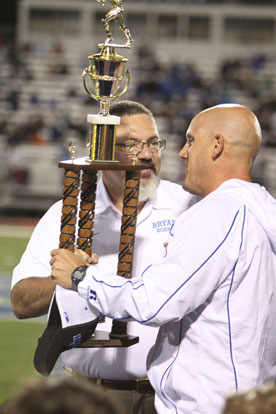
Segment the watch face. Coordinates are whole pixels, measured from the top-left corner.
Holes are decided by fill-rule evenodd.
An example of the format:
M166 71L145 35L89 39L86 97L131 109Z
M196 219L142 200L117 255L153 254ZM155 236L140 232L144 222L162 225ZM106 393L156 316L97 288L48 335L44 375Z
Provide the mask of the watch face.
M72 283L74 290L77 290L77 287L80 281L81 282L83 280L86 274L86 271L88 267L89 266L83 265L73 271L72 276L71 274Z
M83 272L79 270L76 270L74 273L74 278L78 280L83 276Z

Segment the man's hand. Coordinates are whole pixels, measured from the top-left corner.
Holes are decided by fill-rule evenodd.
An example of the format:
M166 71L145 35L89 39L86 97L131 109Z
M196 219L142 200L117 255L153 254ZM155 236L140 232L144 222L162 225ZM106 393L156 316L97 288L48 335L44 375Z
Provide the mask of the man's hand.
M63 287L68 289L72 289L72 282L71 275L74 269L80 266L84 265L88 265L86 260L82 256L81 254L77 253L73 253L66 249L55 249L51 251L52 260L51 258L50 263L52 267L51 276L54 281L59 285Z
M73 271L78 267L84 265L89 266L92 264L98 264L98 256L93 253L91 257L86 253L80 249L76 249L74 253L66 249L55 249L51 251L52 260L51 258L50 263L52 267L51 276L54 281L59 285L63 287L68 289L72 289L72 282L71 275Z
M93 264L97 264L98 262L98 255L94 253L90 256L82 250L80 249L75 249L74 253L75 253L81 256L86 263L85 264L89 266L89 265Z

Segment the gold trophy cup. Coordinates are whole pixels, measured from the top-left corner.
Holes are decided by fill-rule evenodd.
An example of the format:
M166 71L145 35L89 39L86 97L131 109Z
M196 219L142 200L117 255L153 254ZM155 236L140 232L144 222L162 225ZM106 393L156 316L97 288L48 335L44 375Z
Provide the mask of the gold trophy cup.
M85 89L90 96L100 103L100 111L98 115L94 115L88 114L87 121L92 124L90 141L89 145L90 149L90 161L114 161L115 141L115 133L116 127L120 122L119 117L109 115L109 109L111 101L121 96L127 91L130 80L130 72L125 67L128 60L122 56L116 54L115 47L107 46L103 45L100 53L89 56L90 64L82 73L83 83ZM125 87L121 86L125 80Z

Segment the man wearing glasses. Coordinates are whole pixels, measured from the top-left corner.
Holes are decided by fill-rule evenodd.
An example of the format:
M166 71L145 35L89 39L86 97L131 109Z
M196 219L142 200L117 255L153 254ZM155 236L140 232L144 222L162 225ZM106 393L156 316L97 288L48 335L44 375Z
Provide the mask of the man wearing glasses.
M166 141L160 138L152 113L142 105L132 101L122 101L112 106L110 113L121 117L121 122L116 131L116 159L122 162L131 162L134 157L144 163L148 163L148 167L141 174L133 269L133 277L139 276L146 266L157 261L165 254L164 243L177 216L195 202L195 198L176 184L162 180L158 176L161 165L161 152L165 147ZM74 349L61 354L65 366L88 377L93 381L114 392L118 395L128 414L155 413L154 404L154 394L146 375L146 360L148 352L155 342L158 329L133 322L128 322L128 334L139 337L139 343L127 348ZM56 285L51 278L50 251L58 247L61 209L61 203L59 202L49 209L36 228L21 261L14 271L11 298L15 315L21 319L46 314ZM100 261L106 268L116 273L117 266L123 196L124 173L119 171L103 171L97 187L93 244L93 252L100 256ZM111 320L107 318L99 329L111 332Z

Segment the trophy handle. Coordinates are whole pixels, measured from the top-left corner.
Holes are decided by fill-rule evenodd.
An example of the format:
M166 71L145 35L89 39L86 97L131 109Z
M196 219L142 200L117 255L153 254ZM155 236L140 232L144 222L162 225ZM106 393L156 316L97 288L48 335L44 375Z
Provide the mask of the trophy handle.
M122 96L127 90L129 86L130 80L130 71L127 69L126 69L124 74L127 78L127 80L126 84L124 88L119 94L114 97L114 98L118 98Z
M97 101L99 100L99 97L91 91L90 91L86 85L86 78L88 74L90 75L89 69L91 68L89 67L88 67L84 69L82 74L83 84L86 91L89 95Z

